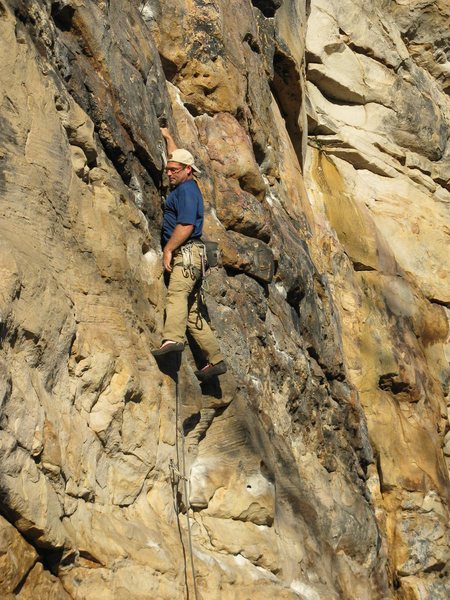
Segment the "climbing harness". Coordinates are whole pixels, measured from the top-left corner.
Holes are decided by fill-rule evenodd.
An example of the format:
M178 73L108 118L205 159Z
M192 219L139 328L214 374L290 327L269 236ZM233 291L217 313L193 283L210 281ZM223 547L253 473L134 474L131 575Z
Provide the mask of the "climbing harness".
M193 289L193 293L196 297L197 301L197 327L201 328L202 317L201 314L201 306L206 305L205 293L209 291L207 275L211 267L219 266L219 262L218 257L219 253L218 244L215 242L206 242L200 239L190 240L182 246L180 248L182 259L183 276L187 278L189 277L196 282ZM193 247L199 248L200 258L200 267L195 266L193 258ZM208 258L208 245L211 244L210 248L214 250L214 261L211 257L211 265Z
M190 276L192 280L198 279L200 275L204 276L204 271L203 267L204 259L204 245L199 242L190 241L182 246L181 249L183 268L183 274L185 278ZM200 270L194 265L193 255L193 251L194 245L199 248L200 252L202 266Z
M184 558L186 558L185 554L179 517L180 511L180 506L178 500L179 486L181 480L183 486L184 502L186 513L187 530L190 561L193 584L194 596L195 600L198 600L198 594L196 580L196 574L194 562L192 540L191 527L189 515L190 508L189 499L189 480L186 476L186 467L185 452L184 433L182 428L181 415L181 405L179 376L182 356L180 355L177 362L177 372L175 381L176 389L175 416L176 440L175 439L176 451L176 465L171 458L169 464L170 477L174 502L174 507L176 514L180 536L183 547ZM186 575L186 585L189 598L189 589Z
M208 270L220 266L220 250L217 242L203 240L200 238L186 242L180 249L182 255L183 271L185 277L189 276L194 280L201 278L202 282L202 289L207 290L206 278ZM193 252L194 246L198 248L200 252L200 269L194 265Z

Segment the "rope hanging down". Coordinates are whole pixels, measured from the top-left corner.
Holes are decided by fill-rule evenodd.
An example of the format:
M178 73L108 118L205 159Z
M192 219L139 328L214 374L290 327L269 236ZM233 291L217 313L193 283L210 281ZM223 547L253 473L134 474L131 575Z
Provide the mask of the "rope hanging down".
M182 480L187 525L188 541L190 562L195 600L199 600L196 582L196 574L193 555L192 537L189 513L190 508L189 503L189 481L186 475L186 465L185 454L184 433L182 429L181 414L181 403L179 377L181 362L181 354L177 357L176 386L175 418L176 436L176 465L171 458L169 464L170 476L174 501L174 507L177 517L178 527L183 548L184 561L186 566L186 558L179 519L180 509L178 498L179 484ZM189 598L189 589L186 572L185 577L185 581ZM180 450L180 439L181 441L181 453Z

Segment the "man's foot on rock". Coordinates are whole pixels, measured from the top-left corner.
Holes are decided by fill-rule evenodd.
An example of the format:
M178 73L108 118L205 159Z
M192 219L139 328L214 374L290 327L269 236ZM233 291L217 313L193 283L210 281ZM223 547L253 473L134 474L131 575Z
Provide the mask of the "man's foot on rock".
M163 342L160 348L152 351L153 356L161 356L173 352L182 352L184 349L184 342L176 342L171 340L167 340Z
M195 374L200 381L205 381L214 376L217 376L223 374L227 371L227 367L225 362L223 360L213 365L209 363L199 371L195 371Z

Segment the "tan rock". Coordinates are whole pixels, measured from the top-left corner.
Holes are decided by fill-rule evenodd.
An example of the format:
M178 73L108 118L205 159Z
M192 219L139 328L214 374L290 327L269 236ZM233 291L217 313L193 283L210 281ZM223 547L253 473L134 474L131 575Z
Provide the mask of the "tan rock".
M148 567L130 564L126 561L120 561L114 570L93 567L86 562L86 566L73 568L69 573L64 574L64 585L71 597L80 600L84 598L97 598L101 600L106 600L111 597L111 589L118 600L125 600L130 597L130 593L138 600L145 600L150 597L161 598L161 600L170 600L177 597L183 597L184 584L174 582L173 578L168 580L162 578L160 573L149 571Z
M37 468L30 456L22 449L17 447L16 443L11 434L2 431L2 458L4 466L2 477L2 486L8 497L10 510L14 511L17 516L14 522L17 529L22 533L29 536L45 547L61 548L66 540L65 530L61 524L62 508L59 500L51 484L47 479Z
M399 3L391 8L396 23L402 34L409 51L419 65L428 70L442 86L444 90L448 90L449 80L449 69L448 58L442 48L442 44L446 37L446 24L450 16L448 4L441 0L426 6L413 0Z
M233 180L226 180L221 178L218 183L218 189L216 194L215 205L216 213L220 221L226 228L251 237L256 237L267 242L270 238L270 216L267 205L260 202L254 195L242 190L237 182Z
M177 76L177 82L185 103L194 107L199 113L208 112L233 112L244 104L245 80L233 63L221 57L214 57L214 59L207 62L195 60L189 62L180 72Z
M82 179L87 176L88 171L87 164L87 158L82 149L75 146L70 146L71 157L72 163L74 170L78 177Z
M251 523L240 524L236 523L232 520L208 517L203 519L203 524L207 531L213 547L216 551L224 553L242 556L256 565L275 572L278 570L277 542L276 534L269 528L262 526L258 526Z
M72 98L60 97L60 104L56 103L56 107L60 114L61 121L67 132L68 138L71 145L76 146L83 150L87 160L91 163L97 158L97 150L94 138L94 124L90 118Z
M230 177L239 181L242 189L257 196L265 192L265 186L252 151L250 141L245 131L231 115L222 112L213 118L207 117L201 117L196 121L200 134L200 140L208 149L208 154L212 163L211 167L226 178Z
M273 484L269 481L261 474L256 474L248 476L241 474L237 479L230 482L230 489L218 489L209 503L207 513L219 518L253 522L257 525L264 525L269 526L273 523L275 506L274 501L274 491ZM193 477L198 478L199 465L194 463L193 470Z
M64 588L63 585L59 579L44 569L41 563L37 563L32 569L20 591L15 597L21 600L31 600L35 598L47 598L50 600L69 600L71 597Z
M0 516L0 552L1 558L0 562L1 566L0 589L2 596L14 598L13 592L27 576L37 559L37 553L24 539L13 526Z

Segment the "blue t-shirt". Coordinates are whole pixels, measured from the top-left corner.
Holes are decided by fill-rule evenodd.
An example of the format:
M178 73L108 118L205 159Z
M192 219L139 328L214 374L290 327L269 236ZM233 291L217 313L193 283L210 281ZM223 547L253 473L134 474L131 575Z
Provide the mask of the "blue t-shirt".
M162 229L162 245L164 246L170 238L177 224L190 224L195 226L189 239L201 236L202 232L204 212L203 199L201 192L195 180L191 179L183 182L170 192L166 200L164 207L164 213Z

